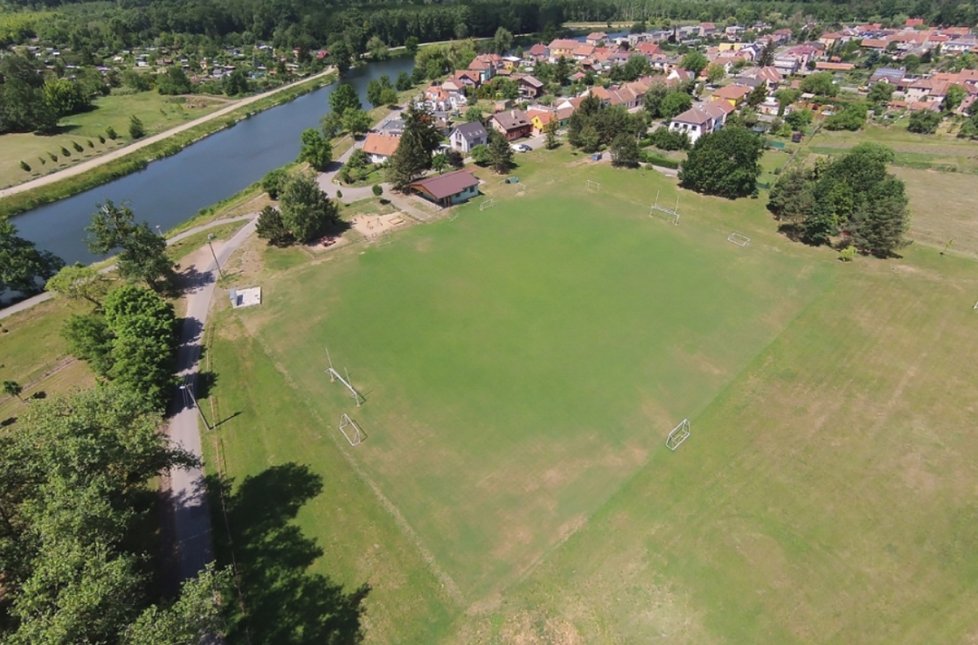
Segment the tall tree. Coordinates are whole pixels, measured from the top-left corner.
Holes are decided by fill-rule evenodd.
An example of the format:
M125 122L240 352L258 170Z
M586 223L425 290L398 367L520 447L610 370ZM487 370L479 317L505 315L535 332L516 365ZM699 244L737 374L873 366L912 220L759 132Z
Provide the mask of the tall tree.
M14 396L22 401L21 394L23 392L23 388L17 381L11 380L4 380L2 386L4 393L10 396Z
M279 210L270 205L263 208L259 216L256 226L256 232L259 238L267 240L270 245L277 246L288 246L295 242L295 238L285 225Z
M166 240L160 235L153 232L145 221L136 225L134 213L128 206L117 207L111 200L107 200L104 204L100 204L88 228L88 247L95 254L106 254L121 248L117 262L119 274L129 280L144 280L151 288L158 291L172 285L174 278L172 264L165 254Z
M38 292L45 281L57 272L64 264L61 259L47 251L38 251L33 243L17 235L17 230L9 220L0 219L0 290L10 289L30 294Z
M330 96L330 106L333 113L341 115L348 109L363 109L356 91L352 85L344 82L339 84Z
M637 142L634 136L626 133L620 133L612 141L610 150L612 158L613 165L623 167L634 167L638 166L639 160L639 150Z
M340 222L337 207L326 195L312 177L300 174L290 179L283 190L280 201L282 222L296 240L303 243L308 243L337 227Z
M692 73L694 78L699 76L700 72L708 66L709 62L705 55L698 51L691 51L683 56L680 64L682 68L687 70Z
M679 171L679 178L682 186L700 192L730 198L744 197L755 193L757 177L760 173L759 159L763 151L763 144L760 138L742 127L731 126L714 133L700 137L689 152Z
M299 161L306 162L314 169L321 172L327 169L332 160L332 149L330 141L314 128L308 128L301 133L301 146L299 156Z
M490 130L489 136L488 149L490 158L490 162L493 168L497 173L504 174L508 172L513 164L513 152L510 145L502 135L495 130Z
M426 109L410 104L404 115L404 130L399 144L390 162L388 169L388 179L400 190L431 167L432 153L437 148L440 137L435 128L433 116Z
M508 52L512 46L513 40L513 34L501 25L496 31L492 43L493 51L499 54L502 54Z
M558 123L555 115L546 125L544 128L545 136L545 145L548 150L554 149L558 147L560 143L557 137Z
M90 266L76 263L62 267L54 276L50 278L45 286L46 290L56 293L71 300L86 300L97 308L101 308L102 300L108 291L109 281L105 275Z

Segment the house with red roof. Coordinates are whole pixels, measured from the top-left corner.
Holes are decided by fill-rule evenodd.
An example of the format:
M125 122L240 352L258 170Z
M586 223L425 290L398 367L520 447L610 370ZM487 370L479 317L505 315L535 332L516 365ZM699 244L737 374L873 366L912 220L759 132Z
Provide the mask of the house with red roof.
M441 175L425 178L409 184L408 188L425 199L440 206L445 207L463 203L478 195L479 180L467 170L459 170Z

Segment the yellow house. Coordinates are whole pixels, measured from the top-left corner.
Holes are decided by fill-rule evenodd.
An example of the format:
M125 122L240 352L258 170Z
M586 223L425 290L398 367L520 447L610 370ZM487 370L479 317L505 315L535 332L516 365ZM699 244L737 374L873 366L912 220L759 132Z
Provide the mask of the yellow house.
M728 51L735 52L739 51L748 45L748 43L736 42L723 42L718 44L718 52L724 52Z

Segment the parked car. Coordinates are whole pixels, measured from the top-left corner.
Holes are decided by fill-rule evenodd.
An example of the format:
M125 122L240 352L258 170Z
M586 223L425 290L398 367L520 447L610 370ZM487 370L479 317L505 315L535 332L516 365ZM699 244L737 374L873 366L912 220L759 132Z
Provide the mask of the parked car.
M512 144L511 149L516 152L529 152L533 149L529 145L521 143L519 144Z

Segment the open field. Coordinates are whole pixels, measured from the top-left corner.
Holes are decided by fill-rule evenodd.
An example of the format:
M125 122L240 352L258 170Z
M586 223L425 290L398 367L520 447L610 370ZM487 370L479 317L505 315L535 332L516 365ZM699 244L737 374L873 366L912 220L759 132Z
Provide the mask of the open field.
M968 375L978 356L972 337L978 281L972 262L914 245L903 260L838 263L833 252L790 243L777 235L761 200L722 201L681 193L678 228L647 216L656 189L672 197L675 184L657 173L599 167L562 152L521 154L520 185L504 186L487 174L495 208L462 207L457 218L401 231L384 247L359 242L325 254L251 247L237 262L240 279L264 287L261 308L220 312L210 337L207 367L217 379L205 406L222 424L204 440L209 463L239 483L287 463L305 464L322 477L325 492L305 498L294 522L303 535L324 550L309 569L351 589L368 582L366 632L371 641L521 642L766 641L960 640L975 636L978 570L968 557L978 545L971 492L978 481L978 447L969 438L978 386ZM346 369L367 400L361 409L323 374L326 343L339 370ZM343 411L361 423L368 439L352 449L335 429ZM689 415L694 436L674 454L662 445L668 429ZM248 518L230 526L239 559L251 551ZM246 585L244 602L264 603L263 584ZM753 237L746 250L725 241L733 229ZM600 193L585 191L587 177L601 182Z
M5 150L0 160L0 188L12 185L65 168L131 142L128 130L130 116L135 115L142 120L148 136L202 116L226 104L225 98L203 96L181 97L160 96L155 90L131 94L114 94L96 99L93 110L67 117L60 122L61 132L50 136L30 133L7 134L0 136L0 145ZM105 143L99 143L99 135L105 136L105 129L110 126L117 131L119 138L114 141L105 138ZM21 160L29 164L33 170L27 173L18 165ZM73 147L74 141L82 146L84 151L78 152ZM72 154L66 158L60 150L65 148ZM59 157L57 163L49 157L49 152ZM92 141L93 147L88 146L87 141ZM46 159L43 165L39 158Z

